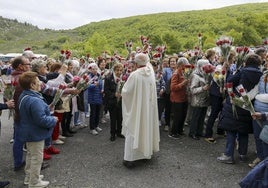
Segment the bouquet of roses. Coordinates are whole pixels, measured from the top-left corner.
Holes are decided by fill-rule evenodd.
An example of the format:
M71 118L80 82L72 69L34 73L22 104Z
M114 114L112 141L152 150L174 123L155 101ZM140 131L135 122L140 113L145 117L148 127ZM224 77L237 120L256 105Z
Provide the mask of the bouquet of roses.
M65 62L65 60L69 59L71 55L71 51L67 50L61 50L60 53L60 62L63 63Z
M233 102L233 101L236 96L234 92L233 91L233 83L229 82L225 84L225 88L227 89L228 94L230 98L230 101L232 105L233 116L238 117L235 106Z
M15 93L15 89L18 84L10 75L6 76L7 75L3 75L2 78L4 90L3 92L3 96L4 100L8 101L12 99L13 99L14 93ZM9 109L9 113L8 117L10 120L10 117L14 114L14 110L13 109Z
M232 48L233 38L225 36L221 36L216 42L216 45L220 48L221 52L221 56L223 57L225 63L226 61L227 63L230 54L231 46Z
M249 52L249 48L247 47L236 47L237 56L236 57L236 70L239 70L242 66L245 60L246 56Z
M226 74L225 70L216 70L213 75L213 79L220 89L220 92L224 94L224 91L223 93L224 89L225 75Z
M187 80L189 80L191 75L192 75L192 73L195 67L193 64L186 64L188 65L184 65L182 69L182 73L184 78Z
M235 107L236 106L237 106L248 111L252 114L256 112L255 111L249 96L247 94L242 84L238 85L236 88L237 92L241 95L239 96L235 95L235 93L233 91L233 84L231 83L227 83L227 90L230 97L230 100L232 104L233 114L237 117L238 117L237 114ZM257 123L261 125L261 124L258 120Z
M55 95L51 104L52 105L55 107L57 103L58 103L64 92L64 88L65 89L68 87L64 84L60 84L56 93L55 94Z
M121 94L122 93L122 89L124 85L127 80L127 76L126 75L122 75L124 76L121 76L120 80L118 77L116 81L117 85L117 93ZM119 102L121 98L122 97L118 97L117 100L117 102Z
M255 111L250 99L250 98L247 94L243 86L243 84L242 86L241 84L237 86L236 89L239 93L242 96L240 97L234 97L233 101L233 105L234 103L235 105L248 111L252 114L256 112Z
M79 80L75 75L74 80L76 83L76 88L77 90L81 90L81 91L87 88L89 84L89 76L86 74L85 74L81 77L79 77Z
M210 64L207 64L203 66L202 65L202 69L205 74L204 75L206 83L210 84L210 83L212 79L212 73L214 72L215 68L214 66Z
M155 49L156 50L159 55L160 53L160 59L164 59L163 58L165 55L166 46L164 45L160 46L159 44Z

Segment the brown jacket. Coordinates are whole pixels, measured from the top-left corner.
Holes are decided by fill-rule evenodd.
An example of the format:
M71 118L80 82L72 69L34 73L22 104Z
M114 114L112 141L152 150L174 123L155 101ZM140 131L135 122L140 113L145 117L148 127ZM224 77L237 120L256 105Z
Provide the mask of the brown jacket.
M182 74L182 72L181 68L178 68L173 74L171 78L170 93L170 101L172 102L179 103L183 102L187 102L187 85L182 84L183 81L185 80Z

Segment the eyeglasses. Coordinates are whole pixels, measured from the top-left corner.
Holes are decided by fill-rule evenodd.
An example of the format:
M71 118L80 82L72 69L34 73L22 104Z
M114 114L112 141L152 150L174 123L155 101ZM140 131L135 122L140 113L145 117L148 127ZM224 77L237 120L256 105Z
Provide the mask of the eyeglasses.
M24 65L32 65L29 63L27 64L21 64Z

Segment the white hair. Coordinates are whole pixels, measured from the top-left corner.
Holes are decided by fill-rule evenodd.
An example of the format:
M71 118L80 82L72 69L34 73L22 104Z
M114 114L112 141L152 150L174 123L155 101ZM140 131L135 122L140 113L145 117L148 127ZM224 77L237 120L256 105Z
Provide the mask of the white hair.
M150 60L148 55L143 53L139 53L135 55L135 57L134 61L139 65L146 65Z
M177 65L183 65L181 64L185 65L190 63L189 62L188 59L184 57L180 57L177 61Z

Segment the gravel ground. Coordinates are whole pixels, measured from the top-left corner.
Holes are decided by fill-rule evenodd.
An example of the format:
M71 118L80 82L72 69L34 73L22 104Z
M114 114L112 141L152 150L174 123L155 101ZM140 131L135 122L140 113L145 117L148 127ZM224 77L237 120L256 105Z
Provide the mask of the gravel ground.
M57 146L62 152L58 155L54 155L49 162L50 167L40 172L46 177L44 179L50 181L50 188L131 188L193 188L234 188L239 187L238 183L250 170L246 163L239 163L236 151L236 164L233 165L223 164L216 161L216 157L220 155L224 150L225 144L225 138L217 138L217 144L209 144L202 139L199 141L192 140L188 136L184 136L177 140L168 137L168 133L163 131L163 127L160 127L161 140L160 145L160 151L153 156L152 160L145 162L140 162L136 168L132 169L128 169L122 165L124 145L124 139L118 138L113 143L109 139L109 123L99 125L103 130L99 135L94 136L89 133L89 128L80 129L72 138L67 138L64 145ZM4 111L1 117L2 127L2 133L0 139L0 180L8 180L12 183L8 187L15 188L20 188L27 187L23 185L24 174L23 170L16 172L13 171L13 167L12 146L9 142L13 135L12 120L7 120L7 115L8 111ZM249 162L255 158L255 148L252 134L250 138L248 157ZM185 133L188 133L188 127L185 127Z

